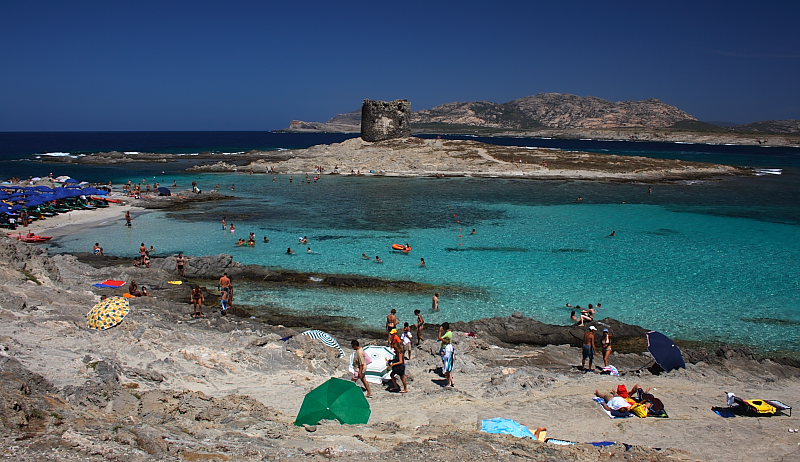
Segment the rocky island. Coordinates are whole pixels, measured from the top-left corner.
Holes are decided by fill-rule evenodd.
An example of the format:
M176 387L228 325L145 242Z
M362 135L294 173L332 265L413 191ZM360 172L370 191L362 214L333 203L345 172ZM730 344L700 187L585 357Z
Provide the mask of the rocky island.
M508 136L576 139L621 140L781 146L800 146L800 120L765 121L738 125L721 125L701 121L687 112L658 100L612 102L595 97L556 93L542 93L502 103L484 101L447 103L433 108L412 113L410 119L412 133L443 134L471 134L485 136ZM361 110L337 115L326 122L291 121L285 132L331 132L360 133Z
M318 171L321 166L323 173L349 175L416 176L439 177L484 177L538 179L578 179L604 181L646 181L650 182L716 178L724 176L752 174L751 170L737 167L679 160L626 156L554 149L504 146L465 140L425 139L410 136L411 107L409 101L378 102L366 100L362 112L361 137L334 144L314 146L306 149L275 151L252 151L221 156L209 152L188 158L182 155L146 153L134 156L118 152L92 154L79 157L51 157L46 161L92 164L139 162L190 162L189 171L206 172L276 173L298 175Z

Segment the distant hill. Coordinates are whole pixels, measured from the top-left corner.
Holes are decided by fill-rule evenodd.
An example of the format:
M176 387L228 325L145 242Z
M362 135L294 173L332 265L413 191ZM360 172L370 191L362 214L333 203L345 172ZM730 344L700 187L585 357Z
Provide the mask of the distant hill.
M667 128L681 121L697 121L695 117L675 107L657 100L612 102L598 98L556 93L545 93L522 98L501 104L489 102L449 103L427 110L416 112L412 118L412 123L440 123L522 130L547 128L558 129L587 128L597 129L612 128Z
M736 131L745 132L796 135L800 134L800 120L770 120L735 126L734 128Z
M613 130L617 129L668 130L707 133L764 133L794 135L800 134L800 120L769 121L740 125L704 122L676 107L655 99L613 102L596 97L557 93L542 93L503 103L482 101L476 102L453 102L413 113L411 119L414 132L440 133L479 132L484 134L501 133L513 131L560 130ZM335 116L327 122L292 121L286 132L360 132L361 111L357 110Z

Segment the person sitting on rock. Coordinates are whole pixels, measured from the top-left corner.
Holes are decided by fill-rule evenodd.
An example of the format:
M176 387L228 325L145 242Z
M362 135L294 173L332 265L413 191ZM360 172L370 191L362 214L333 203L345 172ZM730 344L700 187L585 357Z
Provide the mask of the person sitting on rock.
M131 280L131 282L129 286L129 290L128 292L133 296L140 296L143 294L139 291L138 284L134 281L136 280Z

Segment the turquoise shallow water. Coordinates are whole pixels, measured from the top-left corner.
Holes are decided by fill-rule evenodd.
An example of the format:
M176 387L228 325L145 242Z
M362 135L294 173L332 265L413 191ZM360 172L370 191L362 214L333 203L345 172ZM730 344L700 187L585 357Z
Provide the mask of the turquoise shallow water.
M749 344L767 350L782 349L800 351L800 309L795 305L800 291L800 221L795 171L776 176L654 186L653 194L647 194L647 185L460 179L324 178L318 183L288 182L288 177L245 176L223 175L169 175L158 179L165 185L176 179L184 186L196 178L206 190L217 183L228 187L235 182L237 201L205 204L185 212L153 212L137 217L129 230L120 223L56 241L56 248L71 251L88 251L93 243L100 240L108 253L134 256L140 242L155 245L158 254L182 251L192 255L232 253L239 262L328 273L353 273L445 285L439 313L430 313L430 296L341 291L318 288L239 291L239 303L269 303L297 310L353 316L378 327L390 308L398 308L401 320L411 320L413 309L421 308L431 322L474 319L520 311L543 321L567 325L569 312L563 304L603 303L601 315L659 330L675 337ZM259 241L256 248L238 248L233 243L253 230ZM390 252L390 244L408 242L415 248L410 255ZM222 232L219 220L224 216L236 225L237 233ZM382 257L384 264L361 260L361 252ZM310 239L311 255L297 240L305 234ZM286 256L287 246L297 250L296 256ZM424 257L428 268L419 268L419 258ZM272 241L267 245L259 242L266 234ZM582 203L574 203L579 194L585 198Z

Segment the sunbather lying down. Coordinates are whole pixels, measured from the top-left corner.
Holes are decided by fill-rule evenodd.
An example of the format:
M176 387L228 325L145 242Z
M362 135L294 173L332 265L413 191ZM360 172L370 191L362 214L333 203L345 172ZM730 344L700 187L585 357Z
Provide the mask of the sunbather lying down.
M629 403L627 399L621 396L617 395L613 392L607 394L605 393L601 393L598 389L594 392L596 396L602 398L604 402L600 404L604 407L603 408L609 411L628 412L632 403Z
M651 388L644 389L638 384L636 384L628 391L625 385L619 385L616 390L613 390L609 393L602 393L598 390L595 391L595 395L603 399L606 403L602 405L606 410L613 411L627 412L633 404L640 403L647 407L648 411L660 412L664 410L664 405L659 399L650 394Z

